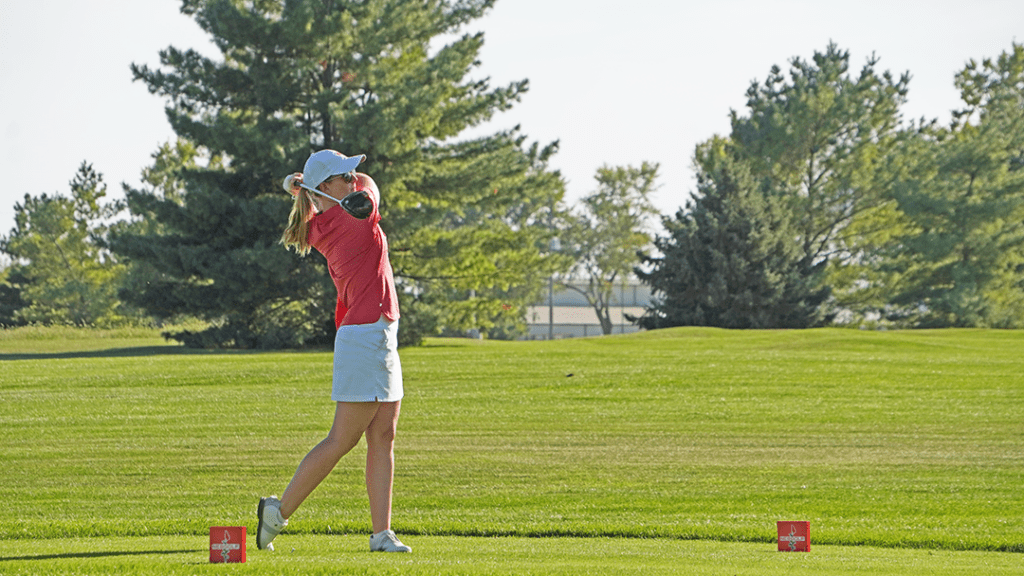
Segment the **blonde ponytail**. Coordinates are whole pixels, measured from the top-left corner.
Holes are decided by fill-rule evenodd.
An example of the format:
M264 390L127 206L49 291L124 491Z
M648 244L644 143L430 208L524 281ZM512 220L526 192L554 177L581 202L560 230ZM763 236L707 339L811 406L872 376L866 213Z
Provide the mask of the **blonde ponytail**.
M281 243L290 248L294 247L301 256L309 253L311 247L308 242L309 222L313 215L313 204L307 192L302 190L296 195L287 226L281 238Z

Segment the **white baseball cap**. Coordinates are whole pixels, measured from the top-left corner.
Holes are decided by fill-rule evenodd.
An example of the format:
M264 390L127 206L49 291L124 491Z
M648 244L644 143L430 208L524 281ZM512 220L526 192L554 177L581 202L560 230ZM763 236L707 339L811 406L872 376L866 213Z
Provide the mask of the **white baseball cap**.
M365 155L361 154L350 157L344 155L336 151L327 149L313 153L306 162L303 172L302 180L304 185L314 188L332 176L347 173L355 170L358 165L365 160Z

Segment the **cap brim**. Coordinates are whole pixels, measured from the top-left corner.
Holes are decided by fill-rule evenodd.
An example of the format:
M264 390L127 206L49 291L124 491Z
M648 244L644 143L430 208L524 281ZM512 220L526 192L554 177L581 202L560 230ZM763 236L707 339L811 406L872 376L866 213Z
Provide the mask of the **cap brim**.
M365 155L356 155L358 156L347 157L340 162L335 169L336 171L331 176L342 174L354 171L365 159Z

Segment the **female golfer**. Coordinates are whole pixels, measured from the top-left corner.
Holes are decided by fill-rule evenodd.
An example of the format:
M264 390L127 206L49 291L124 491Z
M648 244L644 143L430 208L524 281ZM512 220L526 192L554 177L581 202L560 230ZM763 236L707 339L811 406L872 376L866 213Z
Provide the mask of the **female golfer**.
M367 453L365 477L374 534L370 539L370 551L411 552L411 548L402 544L390 528L394 461L393 446L403 393L402 373L397 348L399 309L386 238L379 225L380 193L371 178L353 171L366 156L347 157L330 149L311 154L302 173L286 177L283 187L296 197L282 241L305 256L311 247L323 254L338 292L332 394L336 409L331 431L304 457L282 496L259 499L257 548L273 550L272 540L282 531L291 515L365 434Z

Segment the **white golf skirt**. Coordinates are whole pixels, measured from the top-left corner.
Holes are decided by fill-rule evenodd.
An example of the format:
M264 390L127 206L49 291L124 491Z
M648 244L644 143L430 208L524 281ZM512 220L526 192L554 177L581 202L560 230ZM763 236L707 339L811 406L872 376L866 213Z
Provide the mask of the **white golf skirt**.
M401 365L397 349L398 341L398 321L392 322L382 315L378 321L372 324L344 325L338 329L335 342L332 393L332 400L342 402L391 402L401 400L404 395Z

